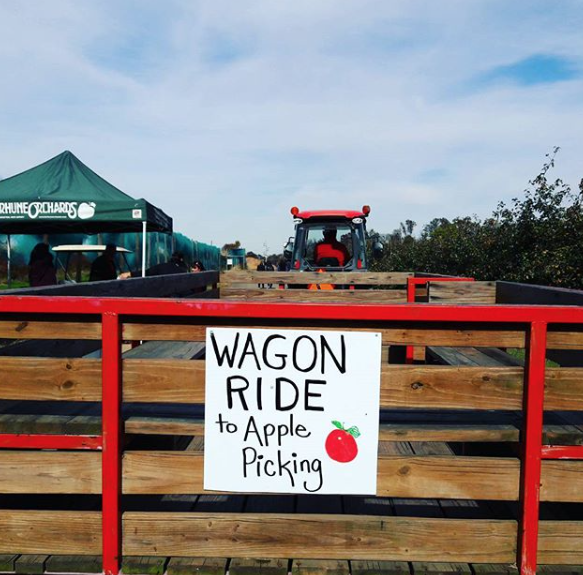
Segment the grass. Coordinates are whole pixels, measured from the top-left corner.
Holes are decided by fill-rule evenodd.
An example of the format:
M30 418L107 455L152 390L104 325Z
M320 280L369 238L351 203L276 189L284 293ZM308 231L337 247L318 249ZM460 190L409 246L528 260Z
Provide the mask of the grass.
M12 280L11 284L10 289L14 289L26 287L30 287L27 281L19 280ZM0 290L4 290L9 289L7 283L3 282L1 283L0 284Z
M524 363L526 360L526 354L525 349L506 349L507 353L512 356ZM559 364L551 360L547 359L546 362L546 367L560 367Z

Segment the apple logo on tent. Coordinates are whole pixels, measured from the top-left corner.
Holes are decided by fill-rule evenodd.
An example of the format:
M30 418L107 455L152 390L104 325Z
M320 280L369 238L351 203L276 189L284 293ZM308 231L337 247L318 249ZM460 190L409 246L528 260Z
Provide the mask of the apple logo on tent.
M78 210L78 217L81 219L88 219L94 216L95 212L96 202L84 202L79 205Z

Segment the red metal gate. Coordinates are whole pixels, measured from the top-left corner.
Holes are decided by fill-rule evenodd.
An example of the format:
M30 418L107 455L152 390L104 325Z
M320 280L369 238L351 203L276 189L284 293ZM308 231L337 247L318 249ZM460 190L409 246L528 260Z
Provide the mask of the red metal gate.
M122 531L120 507L121 483L121 316L178 318L201 317L223 319L318 320L340 320L415 323L420 322L498 324L506 326L528 326L524 403L524 426L520 499L521 513L519 528L518 561L522 575L531 575L536 572L537 560L541 459L583 459L583 446L546 446L542 444L542 435L547 329L549 324L583 324L583 309L568 307L528 306L495 306L411 305L333 305L238 302L199 300L112 299L57 297L26 297L0 296L0 312L7 317L14 313L39 315L100 315L102 328L102 436L0 434L0 448L23 449L85 449L102 451L102 500L103 566L105 574L116 575L120 569Z

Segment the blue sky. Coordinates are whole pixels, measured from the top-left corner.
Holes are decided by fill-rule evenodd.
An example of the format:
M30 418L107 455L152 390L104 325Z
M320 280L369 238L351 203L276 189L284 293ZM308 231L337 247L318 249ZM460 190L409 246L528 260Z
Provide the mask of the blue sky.
M423 224L435 217L491 213L498 201L516 197L537 172L548 150L561 145L556 173L575 186L583 175L583 6L578 0L513 2L448 0L399 2L387 0L248 0L84 1L64 0L15 2L0 0L0 178L12 175L68 149L126 193L155 202L174 217L176 229L199 240L219 244L238 239L251 250L278 250L292 230L289 208L353 208L371 204L370 226L388 233L408 218Z

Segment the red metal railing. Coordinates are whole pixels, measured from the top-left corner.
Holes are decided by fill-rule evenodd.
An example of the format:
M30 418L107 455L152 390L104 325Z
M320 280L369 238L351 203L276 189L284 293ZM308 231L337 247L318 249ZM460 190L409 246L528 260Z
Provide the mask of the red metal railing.
M421 285L427 285L431 282L475 282L474 278L456 277L437 277L433 278L421 277L407 277L407 303L415 303L416 299L416 286ZM406 364L413 364L414 360L414 346L406 346Z
M102 492L103 568L108 575L116 575L120 568L122 532L120 506L121 484L121 316L140 316L248 319L334 320L388 322L428 322L498 324L528 326L525 378L523 447L520 501L521 505L518 561L521 575L534 575L537 564L539 495L541 473L541 459L583 459L583 446L542 446L542 434L547 324L583 324L583 308L543 306L464 306L427 304L422 306L401 305L355 305L235 302L203 300L103 299L60 297L28 297L0 296L0 313L100 315L102 324L102 409L102 436L28 435L0 435L0 448L69 449L101 449L103 482Z

